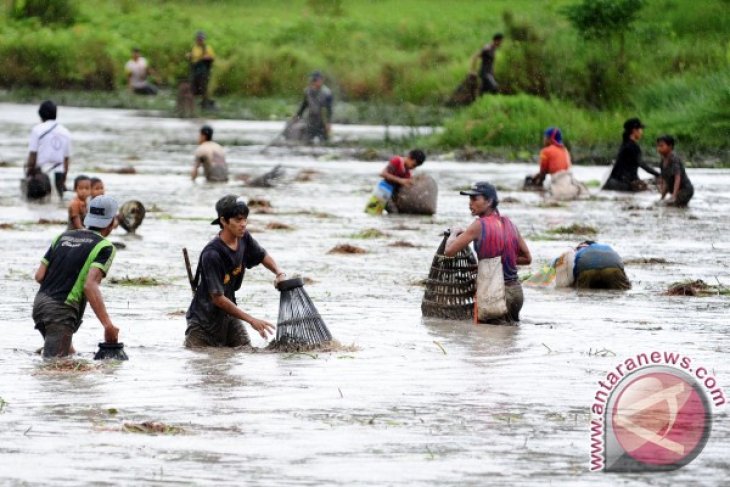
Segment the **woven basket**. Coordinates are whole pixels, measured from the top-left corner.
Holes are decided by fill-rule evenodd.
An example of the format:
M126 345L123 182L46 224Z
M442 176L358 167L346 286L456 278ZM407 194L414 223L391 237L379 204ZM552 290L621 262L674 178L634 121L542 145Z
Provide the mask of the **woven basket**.
M476 291L476 279L478 268L476 257L470 247L466 247L453 257L445 257L444 253L448 236L448 232L444 237L434 257L426 284L426 288L421 307L423 316L459 320L473 319L474 298Z

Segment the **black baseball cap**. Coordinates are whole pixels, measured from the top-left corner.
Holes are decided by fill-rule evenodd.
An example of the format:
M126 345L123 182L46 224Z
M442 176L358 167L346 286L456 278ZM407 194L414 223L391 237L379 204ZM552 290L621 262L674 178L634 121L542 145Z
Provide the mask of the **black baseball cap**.
M460 191L461 195L471 196L475 196L482 195L487 199L491 199L495 205L498 203L498 199L496 187L490 183L485 181L480 181L482 182L477 182L472 185L469 190L465 191Z
M228 219L240 215L247 217L249 213L249 208L244 197L241 197L233 195L227 195L216 202L216 209L218 217L210 223L214 225L220 224L220 218L222 217Z
M623 126L625 131L630 131L634 129L641 128L645 128L645 125L643 125L639 118L631 118L627 120L626 120Z

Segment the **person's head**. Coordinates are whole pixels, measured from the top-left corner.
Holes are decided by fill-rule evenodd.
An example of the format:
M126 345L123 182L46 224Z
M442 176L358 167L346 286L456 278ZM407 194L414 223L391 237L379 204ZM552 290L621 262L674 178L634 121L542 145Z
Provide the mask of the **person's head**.
M78 175L74 180L74 189L79 199L85 200L91 193L91 182L89 177L85 175Z
M310 82L310 86L315 89L319 89L323 84L324 82L324 78L323 74L319 71L315 71L311 73L309 78Z
M408 154L405 159L404 163L407 168L411 170L422 165L425 161L426 157L425 153L419 149L412 149Z
M38 113L42 121L55 120L57 116L57 107L55 103L50 100L46 100L40 104Z
M199 137L199 143L201 144L207 141L212 141L213 137L213 129L211 126L207 125L203 125L200 130Z
M204 32L199 30L196 34L195 39L196 44L201 45L205 44L206 36Z
M139 48L136 47L132 49L132 59L136 61L137 60L139 59L140 55L141 52Z
M623 136L624 140L631 139L637 141L642 137L645 126L642 123L639 118L631 118L626 120L624 124L624 129Z
M660 155L665 156L669 155L673 151L675 144L675 139L670 135L662 135L656 139L656 145L657 151Z
M586 247L588 247L596 243L596 242L591 240L587 240L580 243L576 246L576 251Z
M101 179L93 176L90 180L91 197L93 198L97 196L104 195L105 191L104 183Z
M545 146L554 145L561 146L563 145L562 138L562 134L561 130L557 127L550 127L544 131L543 145Z
M492 40L492 44L496 47L500 47L503 41L504 37L505 36L501 33L497 33L493 36Z
M460 192L461 195L469 196L469 208L472 214L476 216L482 216L497 210L499 201L496 188L490 182L482 181L473 184L469 190Z
M247 221L249 213L249 208L244 198L233 195L226 195L216 203L217 218L210 223L213 225L219 225L221 229L230 233L238 238L242 238L246 230Z
M103 195L94 198L90 201L87 215L84 220L84 226L88 229L96 231L105 236L109 235L115 226L117 216L119 208L115 199L109 196Z

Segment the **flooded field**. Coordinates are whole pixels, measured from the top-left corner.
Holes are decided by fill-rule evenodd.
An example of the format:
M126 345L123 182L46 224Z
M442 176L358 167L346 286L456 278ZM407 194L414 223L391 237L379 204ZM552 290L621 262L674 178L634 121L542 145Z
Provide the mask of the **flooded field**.
M730 170L689 170L697 194L687 211L653 207L657 194L626 196L596 192L591 200L555 206L543 204L539 194L516 191L533 166L429 160L421 169L439 180L439 213L433 217L370 217L362 211L383 164L341 159L325 150L296 155L275 146L263 156L259 151L281 128L279 123L215 121L216 140L239 143L226 147L232 174L258 175L281 163L287 173L276 189L251 189L234 179L224 186L190 182L188 175L200 121L162 119L131 112L60 107L59 118L74 134L72 174L101 175L108 193L122 202L138 198L149 211L136 236L117 229L110 240L123 243L102 291L130 360L114 366L75 371L48 371L35 351L43 343L31 320L31 306L37 287L32 276L51 239L65 228L62 224L37 225L38 219L65 220L65 207L56 200L41 206L19 200L19 180L30 128L36 121L35 106L0 105L0 161L0 222L0 278L0 398L0 484L136 484L459 485L719 485L728 481L730 426L726 410L716 410L712 434L703 454L682 470L657 474L589 474L589 410L599 379L627 357L656 350L682 353L709 368L730 393L729 297L672 297L661 294L673 282L689 278L730 285ZM501 187L502 213L513 218L533 253L533 271L581 237L546 233L553 228L579 223L597 228L596 240L612 244L626 260L633 287L629 292L579 292L526 288L521 325L510 327L422 319L420 309L424 280L444 228L470 222L466 199L456 191L477 179L488 179ZM193 262L214 233L214 202L226 192L270 200L272 212L252 211L249 230L290 275L298 273L315 281L306 287L336 339L352 349L334 353L288 354L189 351L182 347L187 307L191 298L180 248L189 248ZM268 272L259 268L248 272L238 303L253 315L275 322L279 299ZM74 343L81 359L91 360L103 330L90 309ZM382 138L383 128L334 127L341 136ZM605 167L576 167L580 180L601 180ZM345 243L364 248L367 253L349 255L327 254L333 246ZM353 236L372 227L386 234L366 240ZM149 435L140 423L164 423ZM107 172L133 165L136 175ZM251 335L256 347L267 345L260 337ZM134 278L155 278L141 287ZM390 245L398 241L412 242L412 247Z

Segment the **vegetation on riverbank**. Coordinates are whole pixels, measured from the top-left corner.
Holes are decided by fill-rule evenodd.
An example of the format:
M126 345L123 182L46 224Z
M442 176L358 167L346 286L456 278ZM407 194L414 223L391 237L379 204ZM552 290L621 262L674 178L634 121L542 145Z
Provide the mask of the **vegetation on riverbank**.
M310 70L323 69L338 100L338 122L437 124L447 120L444 134L429 141L432 147L537 150L541 131L550 124L564 127L568 141L588 153L614 151L623 119L637 114L649 125L648 136L668 131L677 135L682 150L726 157L730 146L729 19L727 0L706 0L700 5L689 0L600 0L634 7L635 21L619 34L590 35L580 30L573 14L581 0L495 0L490 2L421 0L272 0L268 2L221 0L204 4L179 0L119 0L48 0L61 14L43 16L33 9L38 0L9 0L0 20L0 86L11 90L2 99L22 98L23 90L118 90L124 86L123 66L133 45L140 47L154 69L158 83L169 88L166 98L145 99L121 93L97 99L107 105L172 110L174 85L188 73L185 57L197 29L205 30L217 54L211 87L222 109L216 116L283 120L292 113ZM496 75L505 96L486 98L451 118L453 112L441 106L469 70L469 57L497 31L504 31L507 40L497 56ZM66 105L82 98L70 96Z

